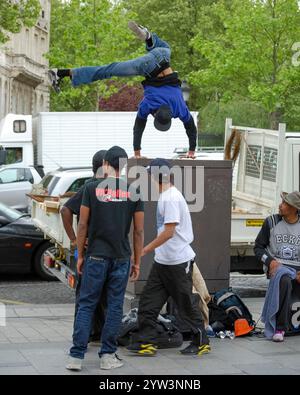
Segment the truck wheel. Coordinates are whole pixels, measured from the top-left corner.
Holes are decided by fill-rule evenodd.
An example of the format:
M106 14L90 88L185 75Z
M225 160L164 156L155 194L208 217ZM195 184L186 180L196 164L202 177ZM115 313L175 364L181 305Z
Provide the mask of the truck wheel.
M51 250L51 246L53 248L52 244L50 243L43 243L37 250L34 257L34 265L33 267L36 274L43 280L48 281L53 281L58 279L48 270L44 263L44 256L47 250Z

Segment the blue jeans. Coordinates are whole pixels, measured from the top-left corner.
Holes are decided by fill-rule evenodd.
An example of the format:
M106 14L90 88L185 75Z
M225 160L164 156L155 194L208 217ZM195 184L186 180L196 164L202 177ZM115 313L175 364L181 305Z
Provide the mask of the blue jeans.
M99 352L99 356L106 353L115 353L117 349L117 338L122 320L124 297L129 275L130 263L130 259L121 259L95 258L89 257L85 262L83 272L79 301L79 306L75 322L73 336L73 345L70 350L70 356L81 359L83 359L87 348L91 327L93 314L95 310L105 282L107 289L107 309L106 318L102 333L102 346Z
M150 76L151 72L165 62L170 62L171 50L168 44L162 40L154 33L152 35L153 46L149 47L146 43L147 54L141 57L126 61L120 62L115 62L107 65L84 67L72 69L72 83L74 87L84 84L88 84L95 81L113 77L142 76Z

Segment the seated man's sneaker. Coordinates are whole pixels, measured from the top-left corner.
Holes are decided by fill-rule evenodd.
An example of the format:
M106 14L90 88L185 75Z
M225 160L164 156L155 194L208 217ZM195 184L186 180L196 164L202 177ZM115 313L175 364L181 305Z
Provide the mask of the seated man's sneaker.
M155 356L157 352L157 347L151 343L147 344L133 343L134 344L130 344L127 348L127 350L138 355L143 356Z
M140 40L144 41L148 40L151 36L151 34L147 28L137 24L137 23L133 21L129 21L128 24L129 29L133 31L133 32Z
M57 94L58 93L60 92L60 88L59 83L60 83L60 79L57 74L57 70L59 69L51 69L49 70L48 71L48 76L50 85L54 90Z
M71 356L69 356L68 361L66 367L66 369L74 371L81 371L82 367L82 360L78 358L75 358Z
M279 331L277 330L273 336L272 340L275 342L283 342L284 340L284 336L285 332L283 331Z
M104 354L101 356L100 363L100 369L106 370L118 368L122 367L124 364L121 360L117 355L118 354Z
M207 344L197 345L191 342L190 345L185 348L181 350L180 349L181 354L186 355L196 355L201 356L201 355L209 353L211 350L211 348L209 344Z

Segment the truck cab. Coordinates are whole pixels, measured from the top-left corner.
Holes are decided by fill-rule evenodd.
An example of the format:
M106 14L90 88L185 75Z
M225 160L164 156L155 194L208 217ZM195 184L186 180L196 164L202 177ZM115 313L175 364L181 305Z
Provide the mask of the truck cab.
M236 133L235 141L231 139L233 148L238 146L238 156L235 162L235 166L237 175L236 182L233 186L232 199L231 244L231 266L233 270L248 272L262 270L261 264L256 261L253 250L256 237L266 217L273 214L278 213L278 207L281 200L281 192L291 192L299 189L300 145L300 132L286 132L286 124L279 124L278 130L261 129L232 125L232 120L227 118L225 133L225 153L229 151L230 138Z
M34 164L33 155L33 146L32 123L32 115L23 115L9 114L0 121L0 145L2 153L2 161L1 165L13 165L17 164L23 166L29 166ZM3 155L4 151L6 155Z

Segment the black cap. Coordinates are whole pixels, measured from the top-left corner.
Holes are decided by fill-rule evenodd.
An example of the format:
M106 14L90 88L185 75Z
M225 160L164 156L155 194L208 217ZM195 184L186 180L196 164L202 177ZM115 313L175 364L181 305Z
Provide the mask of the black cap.
M170 107L166 105L161 105L163 106L160 106L155 115L154 124L155 128L160 131L166 131L170 128L171 124L172 115Z
M96 174L98 169L102 167L104 158L105 158L106 150L101 150L97 152L96 152L93 157L92 161L93 173Z
M165 159L161 158L157 158L153 160L152 160L147 168L148 173L149 173L160 183L167 183L171 181L173 184L173 180L171 172L171 166L170 162Z
M122 159L128 159L128 156L125 150L122 148L118 146L113 146L107 151L105 155L104 160L108 162L110 166L111 166L115 169L119 169L120 165L119 160Z

